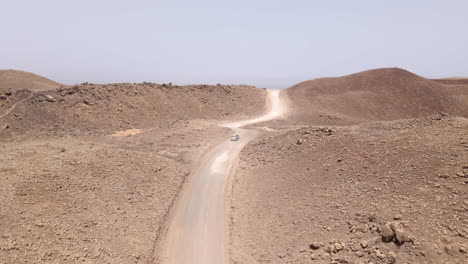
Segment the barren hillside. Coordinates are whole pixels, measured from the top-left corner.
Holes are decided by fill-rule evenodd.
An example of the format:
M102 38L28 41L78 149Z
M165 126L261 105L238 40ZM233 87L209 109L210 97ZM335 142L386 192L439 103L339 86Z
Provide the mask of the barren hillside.
M402 69L396 68L386 68L366 71L346 76L333 78L323 78L302 82L287 89L286 93L289 99L292 112L292 119L298 121L311 122L315 124L355 124L370 121L423 117L441 112L459 116L468 116L468 83L463 80L429 80Z
M219 85L215 86L203 85L179 86L168 84L141 83L137 84L126 83L101 85L84 83L80 85L35 93L25 90L15 91L4 89L2 94L0 89L0 115L5 112L18 101L28 98L16 106L14 112L0 119L0 123L4 129L0 130L0 137L19 136L27 135L32 136L67 134L75 135L86 133L111 133L116 130L160 128L170 128L174 122L181 122L194 119L226 120L256 115L263 111L265 91L250 86L228 85Z
M157 243L167 222L167 215L182 187L202 154L219 141L229 137L228 129L217 127L224 120L236 120L262 113L265 107L265 90L247 86L219 85L214 86L202 85L180 86L168 84L139 83L108 84L100 85L84 83L70 87L65 87L44 91L31 91L28 86L17 89L10 87L0 89L0 187L0 198L3 202L0 208L0 263L154 263Z
M31 73L22 71L14 70L0 70L0 88L7 89L19 90L42 91L54 89L58 88L63 85L59 83L53 81L41 76Z
M239 169L234 178L231 197L231 255L233 263L347 263L351 264L370 263L434 263L468 263L468 188L468 86L466 80L429 80L400 69L377 69L342 77L317 79L301 83L283 91L283 98L288 100L290 112L287 118L263 124L269 132L249 143L241 154Z

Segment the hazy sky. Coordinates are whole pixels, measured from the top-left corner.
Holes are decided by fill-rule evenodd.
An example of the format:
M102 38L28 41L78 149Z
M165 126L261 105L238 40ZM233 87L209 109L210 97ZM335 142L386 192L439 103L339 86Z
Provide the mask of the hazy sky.
M270 88L282 88L307 79L328 76L338 76L378 67L401 67L427 77L468 76L468 1L370 0L366 1L258 0L201 0L183 1L179 0L153 1L84 0L76 1L52 0L0 0L0 69L18 69L33 72L63 83L70 84L87 81L97 83L154 81L180 84L195 83L243 83Z

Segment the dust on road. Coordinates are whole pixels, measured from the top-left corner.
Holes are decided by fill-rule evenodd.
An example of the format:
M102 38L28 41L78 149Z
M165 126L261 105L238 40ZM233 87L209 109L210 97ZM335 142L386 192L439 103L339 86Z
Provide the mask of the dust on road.
M268 95L270 110L266 114L257 118L236 122L221 125L230 128L241 137L238 141L226 140L216 147L202 159L199 166L182 192L174 211L162 246L164 263L177 264L193 263L214 264L227 263L226 236L226 190L230 173L233 167L234 161L244 146L258 134L257 130L240 128L247 125L271 120L282 116L285 112L285 107L280 98L280 90L269 90Z

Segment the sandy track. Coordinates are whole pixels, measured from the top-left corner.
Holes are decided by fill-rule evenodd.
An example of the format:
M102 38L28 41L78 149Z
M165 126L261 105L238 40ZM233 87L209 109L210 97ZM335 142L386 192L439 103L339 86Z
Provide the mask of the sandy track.
M19 101L14 104L9 108L5 111L6 112L0 115L0 119L8 115L15 109L17 105L22 103L31 98L34 94L32 94L27 97Z
M226 237L226 223L225 219L226 211L226 190L230 172L233 166L234 161L244 146L259 132L251 129L242 129L241 127L251 124L276 119L285 113L285 107L280 100L279 91L271 89L268 93L270 109L268 113L257 118L236 122L221 125L230 128L241 137L238 141L233 142L228 139L224 141L207 154L185 188L176 205L162 246L162 262L170 264L183 264L187 263L196 264L219 264L227 262Z

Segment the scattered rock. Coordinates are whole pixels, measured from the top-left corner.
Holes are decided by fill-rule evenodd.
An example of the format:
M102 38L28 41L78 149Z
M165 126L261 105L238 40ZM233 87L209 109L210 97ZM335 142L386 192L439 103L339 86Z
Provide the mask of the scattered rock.
M399 243L397 244L402 244L406 242L410 242L411 240L409 236L402 230L399 224L395 223L392 223L391 222L390 227L393 231L394 235L394 242Z
M375 252L374 253L377 258L381 259L385 259L386 257L386 255L378 249L377 249L373 251Z
M83 102L85 105L93 105L93 103L86 99L84 99Z
M337 251L337 250L334 245L331 244L329 245L325 248L325 252L332 254L330 253L336 253Z
M393 230L386 224L380 226L382 241L386 242L390 242L394 240L393 239L395 235Z
M310 255L310 259L313 260L317 260L321 257L319 256L321 255L314 253Z
M327 127L320 127L318 130L327 134L328 135L330 135L336 131L332 129Z
M395 242L398 244L402 244L406 242L410 242L411 240L405 233L398 229L397 229L394 231L395 235Z
M56 100L53 96L49 95L45 95L47 103L48 102L56 102Z
M343 250L345 246L343 243L337 243L339 242L333 244L333 245L335 248L337 252Z
M463 246L460 246L459 248L459 252L463 253L467 253L467 249Z
M320 244L316 242L312 242L309 246L310 249L315 250L319 249L320 248Z
M367 248L369 245L369 241L362 241L360 244L362 248Z
M390 251L387 256L387 259L388 263L392 263L391 264L396 262L396 254L392 251Z

